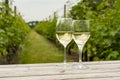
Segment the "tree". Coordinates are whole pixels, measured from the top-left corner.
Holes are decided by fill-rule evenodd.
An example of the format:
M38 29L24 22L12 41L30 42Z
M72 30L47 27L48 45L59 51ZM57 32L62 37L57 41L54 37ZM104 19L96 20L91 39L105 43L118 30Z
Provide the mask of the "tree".
M120 38L120 18L119 13L120 15L120 9L118 8L120 3L119 0L115 1L117 0L86 0L82 2L80 2L72 8L71 13L71 17L74 19L89 19L90 21L90 25L91 37L88 42L85 46L83 53L88 53L88 60L109 60L120 59L120 41L118 41ZM96 5L93 5L94 4Z

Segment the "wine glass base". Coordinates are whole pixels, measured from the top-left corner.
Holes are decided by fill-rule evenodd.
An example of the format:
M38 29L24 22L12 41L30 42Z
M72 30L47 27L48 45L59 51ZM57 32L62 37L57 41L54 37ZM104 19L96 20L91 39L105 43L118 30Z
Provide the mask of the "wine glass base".
M66 71L67 70L76 69L80 70L79 69L85 70L83 69L88 69L89 67L79 62L75 62L71 63L61 63L58 65L57 65L61 70L65 70Z
M69 63L58 63L60 64L56 65L62 69L66 70L71 68Z
M72 62L71 68L74 69L88 69L88 66L84 65L83 64L78 62L74 62L73 64Z

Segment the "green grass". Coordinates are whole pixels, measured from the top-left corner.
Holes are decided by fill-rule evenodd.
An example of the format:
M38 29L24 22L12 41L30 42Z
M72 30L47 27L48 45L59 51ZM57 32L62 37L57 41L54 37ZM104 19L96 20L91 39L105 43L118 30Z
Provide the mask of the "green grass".
M57 48L50 42L45 38L42 36L38 34L34 31L32 31L28 34L27 38L24 43L23 48L20 54L20 63L24 64L29 63L48 63L59 62L63 62L63 55L61 51Z

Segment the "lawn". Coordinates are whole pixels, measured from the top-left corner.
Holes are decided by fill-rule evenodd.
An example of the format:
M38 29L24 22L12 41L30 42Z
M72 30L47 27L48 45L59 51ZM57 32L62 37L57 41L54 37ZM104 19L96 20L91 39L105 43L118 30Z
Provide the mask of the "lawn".
M62 51L61 51L57 48L56 48L54 44L53 44L41 35L37 34L36 32L32 30L28 35L24 43L23 48L19 55L20 57L20 63L24 64L31 63L50 63L59 62L63 62L63 55Z

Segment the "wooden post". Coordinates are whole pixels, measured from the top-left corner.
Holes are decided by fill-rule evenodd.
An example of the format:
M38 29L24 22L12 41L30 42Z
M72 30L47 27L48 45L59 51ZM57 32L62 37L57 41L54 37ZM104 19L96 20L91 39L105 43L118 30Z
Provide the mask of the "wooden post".
M7 9L9 6L9 0L5 0L6 8L5 7L6 11L5 9L7 15L9 12Z
M56 12L54 12L54 17L53 18L57 17L56 16Z
M20 11L19 13L18 13L20 17L21 15Z
M49 14L49 20L51 20L51 16Z
M54 20L56 18L56 14L58 13L54 12Z
M66 3L64 6L64 18L66 18Z
M14 6L14 14L16 17L17 10L16 6Z

